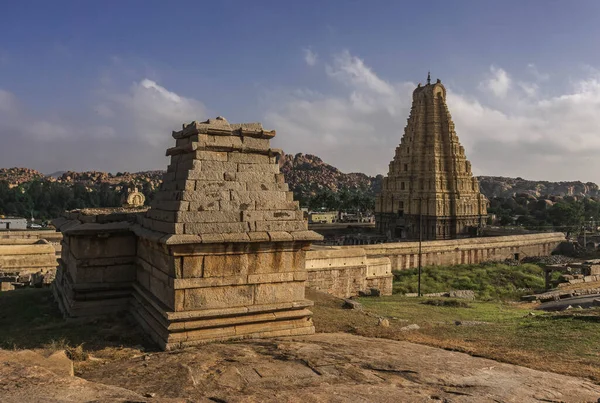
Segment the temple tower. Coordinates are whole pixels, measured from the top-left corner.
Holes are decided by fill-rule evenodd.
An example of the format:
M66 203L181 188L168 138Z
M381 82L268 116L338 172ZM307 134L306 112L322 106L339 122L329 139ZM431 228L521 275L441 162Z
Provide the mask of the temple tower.
M449 239L476 233L485 223L487 215L487 199L480 193L477 179L473 177L470 162L466 159L464 148L460 145L451 116L446 105L446 90L439 79L433 85L428 75L427 84L423 87L420 83L413 93L413 100L410 114L400 145L396 148L394 159L390 162L388 175L384 178L381 192L377 197L375 211L377 230L391 238L418 239L422 216L422 238L426 240Z

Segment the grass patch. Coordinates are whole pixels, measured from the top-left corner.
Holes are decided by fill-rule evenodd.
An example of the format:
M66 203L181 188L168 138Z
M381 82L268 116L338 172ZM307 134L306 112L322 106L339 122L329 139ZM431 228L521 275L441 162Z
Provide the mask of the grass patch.
M478 298L484 300L505 300L516 299L535 290L544 290L543 270L535 264L525 264L517 266L509 266L504 264L490 263L481 264L449 266L430 266L422 269L421 284L421 293L431 293L444 292L452 290L472 290L476 292ZM418 269L413 269L394 271L394 293L402 294L418 292Z
M470 304L464 301L453 299L428 299L424 301L423 300L422 304L438 306L450 307L461 308L471 308Z

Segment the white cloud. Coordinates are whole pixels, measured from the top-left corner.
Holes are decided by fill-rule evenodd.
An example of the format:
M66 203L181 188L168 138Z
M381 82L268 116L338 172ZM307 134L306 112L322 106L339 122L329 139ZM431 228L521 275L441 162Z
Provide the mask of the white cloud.
M489 96L473 93L458 92L447 86L447 103L456 126L457 133L472 163L475 174L517 176L534 179L600 181L600 159L596 158L600 150L600 76L592 74L574 81L569 91L552 96L540 97L543 93L540 82L532 83L521 81L514 87L509 73L499 67L492 67L490 77L478 87L488 90ZM326 69L326 77L344 84L341 94L316 93L312 90L292 90L273 99L267 108L265 119L268 126L277 130L279 134L274 141L288 153L302 152L315 154L345 172L385 173L403 134L409 112L414 84L409 82L392 82L379 77L363 60L348 53L333 55L333 61Z
M106 87L94 92L93 106L85 113L80 114L70 113L38 115L23 107L15 95L0 88L0 140L5 146L0 148L0 160L3 166L27 166L47 172L66 169L85 170L131 171L166 168L167 162L163 157L166 148L173 146L174 142L171 132L180 128L182 123L207 118L207 110L200 101L182 96L148 79L142 79L124 91Z
M490 68L490 74L488 78L480 83L480 88L484 90L490 91L496 96L500 98L505 98L511 86L512 81L506 71L501 68L492 65Z
M365 65L362 59L351 55L347 50L334 56L333 65L326 65L326 73L346 85L354 87L361 90L381 95L393 95L394 91L393 87L388 83L377 76L369 67Z
M312 67L316 65L318 61L318 55L309 48L305 48L304 50L303 48L304 55L304 59L307 65Z
M202 103L194 99L183 97L148 79L143 79L138 83L134 83L126 93L109 93L105 102L108 108L116 112L116 116L112 120L118 127L129 131L127 135L133 136L148 143L153 146L167 148L172 141L171 131L180 127L182 123L207 117L207 110Z
M543 73L540 72L535 64L531 63L527 65L527 68L530 74L538 81L545 81L549 79L550 78L549 74Z

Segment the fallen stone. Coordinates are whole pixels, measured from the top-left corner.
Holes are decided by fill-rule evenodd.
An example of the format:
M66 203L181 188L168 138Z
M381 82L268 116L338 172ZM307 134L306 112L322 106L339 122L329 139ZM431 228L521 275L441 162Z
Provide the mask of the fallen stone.
M386 328L390 326L389 320L385 318L379 318L378 322L378 326L385 327L387 327Z
M401 328L400 327L400 331L406 332L407 331L419 330L420 328L421 327L416 324L413 324L405 326Z
M452 291L448 291L448 297L453 298L465 299L474 300L475 298L475 292L471 290L456 290Z
M347 309L351 309L362 310L363 308L362 304L359 303L359 302L349 299L344 299L344 304L343 302L342 308Z

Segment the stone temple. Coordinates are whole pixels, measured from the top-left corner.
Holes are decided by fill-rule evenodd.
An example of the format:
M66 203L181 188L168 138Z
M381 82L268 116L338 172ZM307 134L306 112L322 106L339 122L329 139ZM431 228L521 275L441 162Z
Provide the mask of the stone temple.
M446 90L439 79L433 85L428 75L427 84L423 87L420 83L413 93L413 100L410 114L400 145L396 148L394 159L390 162L388 175L384 178L381 191L376 200L375 213L377 230L391 238L418 239L421 230L423 240L451 239L475 233L484 225L487 214L487 199L480 193L477 179L472 174L470 162L466 159L464 148L460 145L451 116L446 103Z

